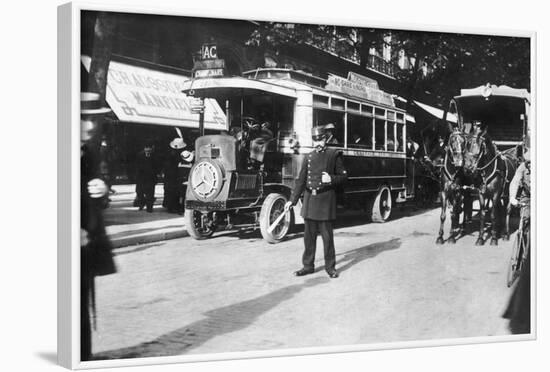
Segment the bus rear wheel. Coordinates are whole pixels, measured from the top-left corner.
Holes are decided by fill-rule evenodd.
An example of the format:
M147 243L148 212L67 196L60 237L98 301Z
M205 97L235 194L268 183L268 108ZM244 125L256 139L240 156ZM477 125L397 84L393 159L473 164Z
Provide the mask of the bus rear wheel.
M270 226L276 222L280 215L284 214L284 206L288 200L284 195L277 193L270 193L264 201L260 212L259 223L262 236L266 241L273 244L282 240L287 234L290 228L291 216L292 210L270 230Z
M370 217L373 222L381 223L386 222L389 218L391 214L392 206L392 196L389 187L383 186L378 192L375 197L371 202Z
M215 222L212 217L212 213L203 213L199 211L190 209L185 210L184 218L186 229L190 236L197 240L201 240L209 238L215 232L216 228Z

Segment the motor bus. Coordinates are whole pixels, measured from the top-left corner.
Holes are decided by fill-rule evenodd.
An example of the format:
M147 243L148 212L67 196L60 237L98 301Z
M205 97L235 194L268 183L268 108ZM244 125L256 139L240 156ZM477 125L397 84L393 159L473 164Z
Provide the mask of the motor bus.
M395 106L392 96L378 89L375 81L352 73L346 78L331 75L326 79L299 71L276 68L264 68L246 72L242 76L199 78L187 80L183 85L185 95L201 98L215 98L225 111L227 130L220 134L201 136L195 143L196 159L189 176L185 205L185 224L190 235L198 240L210 237L216 230L252 226L259 227L263 238L270 243L276 243L285 237L293 224L303 223L300 214L300 203L282 218L284 206L290 196L306 154L312 151L311 129L315 126L324 126L330 123L334 128L327 146L334 146L341 152L348 175L348 182L337 191L338 210L354 209L363 211L375 222L387 222L395 205L414 197L414 178L411 173L413 168L406 157L405 142L407 135L406 111Z

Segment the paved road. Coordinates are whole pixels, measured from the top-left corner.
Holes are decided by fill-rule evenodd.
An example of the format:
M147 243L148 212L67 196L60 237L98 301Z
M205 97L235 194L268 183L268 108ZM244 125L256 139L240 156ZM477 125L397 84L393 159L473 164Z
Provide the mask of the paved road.
M196 241L189 237L116 250L119 273L97 279L97 315L98 327L93 339L94 351L101 358L139 357L290 348L500 335L509 334L505 322L500 316L510 294L505 282L505 271L512 244L501 241L498 246L475 247L475 234L466 235L454 245L435 245L435 234L438 230L439 210L397 211L393 219L385 224L373 224L355 216L341 218L335 233L339 279L329 279L324 272L321 241L319 237L316 274L296 278L291 273L300 267L303 242L299 231L282 243L271 245L261 240L259 233L222 233L210 240Z

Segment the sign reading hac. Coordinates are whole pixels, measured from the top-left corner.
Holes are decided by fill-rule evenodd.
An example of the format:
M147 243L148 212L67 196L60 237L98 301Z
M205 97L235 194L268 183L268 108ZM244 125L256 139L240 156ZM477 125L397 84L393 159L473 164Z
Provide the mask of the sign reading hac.
M217 59L217 45L215 44L203 44L201 48L201 60Z

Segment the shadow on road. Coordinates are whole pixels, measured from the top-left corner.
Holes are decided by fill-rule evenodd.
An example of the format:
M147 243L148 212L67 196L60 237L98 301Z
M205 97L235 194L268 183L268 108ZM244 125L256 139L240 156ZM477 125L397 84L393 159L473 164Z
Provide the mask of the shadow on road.
M398 249L401 245L401 241L398 237L385 242L380 242L371 244L343 253L337 255L337 261L336 263L338 272L343 272L355 265L367 259L372 258L385 251Z
M338 215L338 219L334 222L334 229L369 224L370 220L366 213L358 211L350 211ZM237 231L224 231L217 234L216 236L234 237L245 240L261 240L262 238L259 228L244 228ZM435 208L424 208L420 209L409 206L403 206L392 211L392 215L388 223L402 218L415 216L429 212ZM303 224L294 226L294 227L290 233L286 236L284 240L292 240L302 238L304 228ZM355 233L358 235L365 235L362 233ZM335 238L339 233L335 232Z
M327 277L314 277L297 284L291 285L259 297L209 311L204 314L205 318L163 335L151 341L141 343L134 346L94 354L94 360L111 359L118 359L177 355L185 353L203 344L209 340L220 335L238 331L249 326L259 317L271 309L290 299L306 288L325 283L331 280Z

